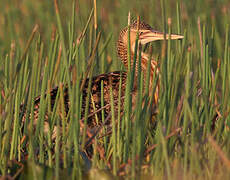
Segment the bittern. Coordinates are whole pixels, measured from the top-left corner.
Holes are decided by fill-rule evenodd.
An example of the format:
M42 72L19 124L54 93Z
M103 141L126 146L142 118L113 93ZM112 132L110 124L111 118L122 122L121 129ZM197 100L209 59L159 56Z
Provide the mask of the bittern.
M125 97L125 92L127 76L127 72L122 71L118 71L102 74L92 78L91 95L91 99L89 103L89 115L87 124L90 128L96 126L95 120L95 114L100 121L102 114L99 109L103 108L104 110L104 116L107 117L111 111L110 102L110 89L112 86L113 95L114 99L115 107L117 107L119 92L120 81L121 79L121 97ZM177 39L182 39L184 36L173 34L169 35L169 34L164 35L164 33L156 31L149 25L143 22L134 21L130 26L130 38L131 66L133 66L134 60L135 47L136 41L137 33L139 33L139 37L138 42L139 45L144 45L150 42L167 39L171 38L172 40ZM124 64L127 69L128 67L128 26L120 32L119 38L117 44L117 53L120 58ZM84 87L82 91L83 96L82 103L81 117L85 116L84 115L86 103L87 91L89 79L87 79L85 83ZM150 91L152 91L152 84L154 73L160 73L157 69L157 63L151 58L150 81L149 85L150 87ZM150 60L148 55L141 51L141 67L142 71L147 72L148 61ZM51 100L51 108L52 110L55 103L58 90L58 86L50 92ZM68 89L66 86L64 91L64 95L65 107L67 113L69 109L69 102ZM35 102L34 118L37 119L39 110L40 97L38 97ZM102 106L101 97L101 83L103 83L104 109ZM135 95L137 91L135 87L132 91L132 94ZM134 81L135 83L137 76L135 76ZM122 112L123 107L121 107Z

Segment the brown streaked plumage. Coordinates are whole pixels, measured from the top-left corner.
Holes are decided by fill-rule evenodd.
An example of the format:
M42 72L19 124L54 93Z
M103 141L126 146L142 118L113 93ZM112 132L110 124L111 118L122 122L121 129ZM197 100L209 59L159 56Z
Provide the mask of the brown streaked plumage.
M121 92L122 98L125 94L126 79L127 75L126 72L111 72L109 73L100 75L92 78L92 87L91 89L92 99L89 104L89 111L88 126L93 128L96 124L95 119L95 115L92 100L94 102L96 110L102 108L101 103L101 83L103 80L104 90L104 104L106 107L104 110L105 114L105 118L110 112L110 106L106 106L110 103L110 88L112 85L114 100L118 99L120 78L122 83ZM139 41L138 43L143 45L150 42L158 40L164 40L164 34L160 32L153 30L150 25L143 22L139 22L139 28L136 20L130 27L130 34L131 56L131 65L133 65L133 59L137 32L139 32ZM120 58L124 64L127 69L128 66L128 56L127 54L128 50L127 46L128 42L128 29L127 27L121 31L119 37L117 44L117 53ZM82 111L81 113L83 118L86 104L85 100L87 95L88 80L87 80L83 89ZM143 71L147 71L147 63L149 59L148 55L142 52L141 54L142 62L141 67ZM51 100L51 109L53 108L56 98L58 90L58 86L50 92ZM64 91L64 95L65 107L67 113L69 109L69 103L68 90L66 87ZM158 74L156 67L157 63L153 60L151 60L151 68L150 86L151 88L152 77L155 70ZM35 101L35 107L34 111L35 119L37 119L39 110L40 96ZM171 39L181 39L184 37L180 35L171 34ZM100 111L96 113L100 120L101 118L101 113ZM169 35L166 33L166 39L169 39ZM135 88L133 92L135 94ZM117 107L117 104L114 106Z

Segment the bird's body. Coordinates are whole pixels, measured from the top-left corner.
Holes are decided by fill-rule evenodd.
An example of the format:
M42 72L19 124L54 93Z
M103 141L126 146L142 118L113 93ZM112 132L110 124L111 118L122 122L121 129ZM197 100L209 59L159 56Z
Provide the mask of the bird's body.
M92 77L92 82L89 100L89 108L87 119L87 124L88 128L92 129L102 124L102 114L105 120L108 115L109 115L111 111L110 100L110 88L112 88L113 95L114 101L114 106L118 107L119 90L120 88L120 93L121 97L120 100L121 110L123 110L124 98L125 93L127 73L123 71L116 71ZM81 117L82 123L84 120L85 110L86 105L87 91L89 83L89 79L86 80L84 87L82 91ZM53 111L54 106L57 99L58 91L59 87L58 86L49 91L50 97L50 101L51 111ZM67 84L64 88L63 97L64 99L65 113L68 114L70 105L68 88ZM34 106L34 126L36 126L39 114L40 104L40 95L35 99ZM50 127L48 122L47 124L48 117L48 113L45 116L45 127L44 125L45 132L49 132L48 131ZM26 113L24 110L23 120L24 122L26 117ZM101 99L103 95L103 103ZM116 109L116 115L117 113L117 108ZM20 107L23 109L23 106ZM108 124L109 120L106 124ZM55 137L55 135L52 136ZM103 92L102 90L103 87Z

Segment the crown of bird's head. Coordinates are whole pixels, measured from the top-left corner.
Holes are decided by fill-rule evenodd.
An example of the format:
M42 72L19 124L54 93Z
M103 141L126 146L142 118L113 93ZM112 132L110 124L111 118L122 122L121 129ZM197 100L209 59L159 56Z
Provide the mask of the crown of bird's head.
M150 25L143 22L134 21L130 26L130 37L131 53L131 57L133 53L134 54L136 38L137 36L137 31L139 34L139 38L138 43L143 45L147 43L159 40L164 40L164 33L154 30ZM122 30L121 30L118 41L117 47L117 51L118 55L122 60L126 67L127 67L127 63L128 55L127 57L128 47L128 27L127 27ZM170 37L172 40L177 39L181 39L184 37L181 35L171 34ZM169 39L169 34L166 34L165 36L166 40Z

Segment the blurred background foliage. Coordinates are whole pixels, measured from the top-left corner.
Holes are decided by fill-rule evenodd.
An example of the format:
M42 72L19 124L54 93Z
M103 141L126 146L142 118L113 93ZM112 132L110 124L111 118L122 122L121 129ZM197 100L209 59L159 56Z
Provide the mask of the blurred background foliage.
M54 6L53 1L37 0L38 1L24 0L10 0L0 2L0 51L3 55L10 51L10 45L13 41L23 49L32 30L35 24L39 24L39 30L42 40L46 47L52 38L52 34L56 29L57 26ZM211 33L214 32L216 41L220 41L221 45L220 47L215 47L217 50L212 52L219 57L223 56L221 49L224 45L224 40L226 24L230 21L229 17L230 13L230 2L227 0L196 0L192 1L182 0L170 0L165 3L166 18L172 18L172 33L184 33L186 30L189 45L190 42L194 50L195 49L199 48L199 38L197 21L199 16L202 27L205 26L208 36L211 36ZM136 0L135 2L130 0L115 0L113 1L101 0L97 2L97 21L99 31L102 31L102 40L105 40L111 32L112 39L109 43L109 48L106 49L110 57L106 57L114 61L115 68L119 69L116 56L115 45L120 29L127 25L127 17L129 10L132 14L133 18L140 14L141 19L148 23L157 30L163 31L163 25L161 7L161 1L155 0ZM74 35L76 39L82 31L91 11L93 7L93 0L76 0L76 31ZM66 40L68 35L67 26L71 19L72 0L66 0L64 1L59 1L60 11L62 18L62 24L65 30ZM177 32L176 12L178 3L180 5L182 28L181 26L182 32Z

